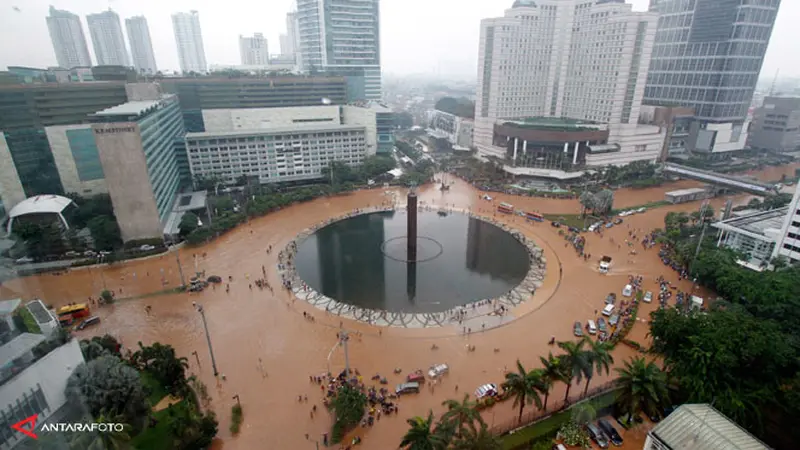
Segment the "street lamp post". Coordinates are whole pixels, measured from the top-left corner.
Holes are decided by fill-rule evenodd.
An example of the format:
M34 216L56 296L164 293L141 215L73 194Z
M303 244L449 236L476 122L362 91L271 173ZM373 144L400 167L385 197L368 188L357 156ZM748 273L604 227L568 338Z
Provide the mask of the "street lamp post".
M186 285L182 268L181 263L179 257L179 253L177 247L178 246L173 246L179 273L181 285L180 286L182 287L187 286Z
M198 353L195 349L195 351L192 351L192 356L193 354L196 358L196 360L199 368L201 366Z
M210 354L213 371L215 377L219 374L216 365L212 345L205 315L203 307L195 302L193 302L193 305L200 314L202 318L203 323L207 340L207 342Z

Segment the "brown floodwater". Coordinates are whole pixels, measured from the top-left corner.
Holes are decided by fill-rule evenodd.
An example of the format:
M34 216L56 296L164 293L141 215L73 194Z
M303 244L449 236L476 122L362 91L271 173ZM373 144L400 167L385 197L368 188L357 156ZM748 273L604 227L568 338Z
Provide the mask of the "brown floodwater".
M190 368L208 387L220 424L216 448L235 449L313 449L315 444L305 438L318 439L331 427L331 416L322 409L320 387L309 382L309 375L344 369L343 350L332 351L341 319L291 298L286 291L276 289L275 294L247 286L261 276L262 265L272 286L280 286L276 265L277 253L303 228L360 207L380 205L389 198L383 188L300 204L252 221L202 247L178 251L185 277L197 270L225 278L233 276L229 293L221 286L198 293L141 296L179 285L179 273L175 253L115 265L71 270L63 275L40 275L11 280L0 286L0 298L39 298L55 306L96 297L105 285L124 300L95 311L102 319L100 325L76 334L80 338L109 333L119 337L127 347L159 341L174 346L178 354L189 358ZM462 335L458 326L426 329L380 328L346 320L341 324L362 334L351 339L349 349L350 363L367 379L376 372L387 377L391 389L411 370L447 362L451 371L432 392L427 386L419 394L401 398L399 415L384 416L370 429L357 429L364 450L395 448L407 428L406 417L443 412L442 401L473 392L481 383L502 383L505 368L512 368L518 358L529 370L538 366L540 357L555 349L546 344L552 334L559 340L572 340L572 322L596 317L608 292L620 292L630 273L645 276L645 289L656 290L655 278L661 274L677 284L677 274L661 265L656 248L631 256L623 243L631 229L648 230L662 226L665 212L697 210L699 202L661 208L627 218L625 223L606 231L603 236L588 233L586 248L593 258L586 262L573 251L549 224L530 224L517 217L500 216L542 246L549 265L542 287L526 302L514 309L508 324L482 332L476 321L471 336ZM449 193L430 187L420 190L420 201L430 205L449 205L492 213L491 206L468 184L456 179ZM665 192L698 184L688 180L650 189L616 191L615 208L662 200ZM521 208L550 213L579 213L578 201L498 196L495 201L508 201ZM226 380L214 379L200 315L193 308L192 301L204 305L218 370ZM509 401L484 411L489 424L502 425L516 418L516 410ZM245 413L241 434L233 438L228 431L233 395L239 395ZM647 314L658 306L645 303L630 338L647 344ZM610 275L598 274L597 261L601 255L614 257ZM623 344L614 351L615 367L635 353ZM794 168L770 168L766 179L780 178L779 172L793 173ZM565 387L558 384L551 395L551 402L563 398ZM594 386L611 378L607 374L591 380ZM725 203L724 197L711 201L716 209ZM691 288L689 281L678 283L684 291ZM308 402L298 403L298 395L308 395ZM575 396L583 391L583 385L571 389ZM393 375L393 368L402 368L403 375ZM312 405L318 405L317 415L311 416ZM475 352L466 351L467 343L475 346ZM406 191L391 189L403 198ZM269 255L265 251L271 244L275 250ZM316 320L305 319L303 312Z

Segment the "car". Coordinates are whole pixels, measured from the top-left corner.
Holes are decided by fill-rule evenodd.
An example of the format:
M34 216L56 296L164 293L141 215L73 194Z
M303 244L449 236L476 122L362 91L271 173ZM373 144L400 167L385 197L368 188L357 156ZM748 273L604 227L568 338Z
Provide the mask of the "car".
M653 294L651 291L647 291L644 296L642 300L646 303L650 303L651 302L653 298Z
M616 294L614 293L608 293L610 294L606 297L605 302L607 304L614 304L616 300Z
M605 228L610 228L614 226L614 223L612 222L608 222L610 223L606 223Z
M492 201L492 197L488 195L484 195L483 198L484 200L488 201Z
M424 375L422 371L423 370L417 370L407 375L406 381L411 382L424 383L425 379Z
M449 372L449 367L445 364L436 364L438 365L431 366L428 372L428 376L433 379L437 378Z
M108 256L112 254L112 252L110 251L100 251L98 252L99 256Z
M636 210L637 213L642 213L646 212L647 208L645 207L641 207Z
M83 253L83 256L88 257L93 257L97 254L95 252L91 250L88 250Z
M617 218L612 222L617 225L618 225L622 223L623 223L623 219L619 218Z
M607 324L605 319L601 317L597 319L597 326L600 331L603 332L607 331Z
M623 445L623 439L617 431L608 420L604 419L599 419L598 424L599 428L606 434L613 445L618 447Z
M34 262L34 259L28 256L24 256L15 260L15 263L20 264L30 263Z
M570 232L575 233L580 233L580 230L578 228L571 226L569 226L568 229Z
M590 438L595 441L600 448L605 449L609 447L609 444L606 436L595 424L590 423L586 425L586 429L589 434Z
M582 325L580 321L576 321L574 324L573 330L574 336L578 337L582 337L583 335Z
M483 385L476 389L475 396L478 400L486 397L494 397L498 395L498 389L496 384L492 383L488 383Z
M65 253L66 258L67 257L77 257L81 256L79 252L75 251L69 251Z
M145 245L141 245L139 248L140 251L150 251L155 249L155 246L147 244L143 244Z
M558 222L556 221L552 221L554 222L551 222L551 226L558 228L562 225Z
M619 315L617 314L613 314L609 319L609 325L611 326L615 326L618 324L619 320Z
M91 326L96 325L100 323L100 318L97 316L93 316L84 320L77 326L77 330L82 330Z
M420 384L416 382L406 382L408 383L403 383L396 386L395 394L399 395L414 393L418 393L420 388Z

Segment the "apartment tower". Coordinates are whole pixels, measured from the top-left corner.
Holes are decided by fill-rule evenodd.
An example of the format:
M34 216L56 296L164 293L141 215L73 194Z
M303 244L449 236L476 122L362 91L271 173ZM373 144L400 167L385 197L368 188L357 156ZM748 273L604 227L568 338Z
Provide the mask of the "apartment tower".
M348 100L381 100L380 36L379 15L379 0L362 0L355 2L348 0L297 0L297 21L298 51L301 68L308 72L318 72L323 71L333 75L345 76L348 81Z
M269 64L269 59L268 42L262 33L255 33L252 37L239 36L239 44L241 60L242 65L249 66L265 66Z
M177 46L179 59L179 64L182 72L187 73L191 72L206 73L208 68L205 55L203 41L198 12L194 10L189 12L179 12L172 15L173 29Z
M79 16L68 11L59 10L50 5L49 15L46 19L50 36L52 42L58 65L63 68L84 67L88 67L92 65L85 37L80 20Z
M157 73L157 68L151 38L147 21L144 16L134 16L125 20L126 27L133 60L133 64L138 74L144 74L153 75Z
M98 65L130 66L130 59L124 41L120 19L115 12L109 10L95 14L90 14L86 16Z

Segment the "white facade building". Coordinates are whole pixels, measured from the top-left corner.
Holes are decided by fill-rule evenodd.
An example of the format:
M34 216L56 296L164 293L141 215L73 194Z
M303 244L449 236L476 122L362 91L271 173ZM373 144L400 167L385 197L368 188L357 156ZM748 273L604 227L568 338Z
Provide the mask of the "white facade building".
M269 64L269 59L268 42L262 33L255 33L252 37L239 36L239 46L240 50L241 64L247 66L261 66Z
M787 215L784 220L782 228L773 253L773 257L780 255L786 257L791 264L800 261L800 184L798 184L792 200L789 205Z
M131 66L123 35L119 16L111 10L99 13L86 15L86 17L98 65L108 65Z
M157 67L147 20L144 16L134 16L125 20L128 38L132 54L133 64L137 72L152 75L157 73Z
M286 38L285 42L286 48L284 48L284 41L281 39L281 53L287 56L291 55L297 61L298 36L297 29L297 15L295 11L287 13L286 19L286 32L285 36Z
M49 15L46 19L50 36L56 57L59 66L68 69L75 67L88 67L92 65L85 36L82 27L79 16L68 11L59 10L50 5Z
M198 12L193 10L187 13L183 12L176 13L172 15L173 28L178 52L180 68L185 73L192 72L203 73L207 72L208 67L204 50L204 47Z
M379 0L362 0L355 2L351 0L297 0L297 28L299 61L302 69L306 71L323 71L348 78L348 101L381 99Z
M340 161L349 165L360 165L366 156L375 154L377 149L376 120L376 109L353 106L315 106L303 107L203 110L203 118L207 132L186 134L186 145L192 177L217 176L231 183L242 175L257 176L261 183L270 183L316 179L322 177L322 170L332 161Z
M469 118L461 117L447 112L434 109L427 112L427 121L434 133L440 134L453 145L469 149L473 143L472 139L474 130L474 120Z
M484 19L481 23L474 143L481 154L505 157L507 149L497 143L493 127L504 119L527 117L569 118L608 124L608 140L597 156L587 149L584 165L590 166L625 163L640 160L655 161L663 145L664 135L659 127L637 125L656 28L657 14L632 11L631 5L619 2L587 2L580 0L517 0L503 17Z

